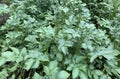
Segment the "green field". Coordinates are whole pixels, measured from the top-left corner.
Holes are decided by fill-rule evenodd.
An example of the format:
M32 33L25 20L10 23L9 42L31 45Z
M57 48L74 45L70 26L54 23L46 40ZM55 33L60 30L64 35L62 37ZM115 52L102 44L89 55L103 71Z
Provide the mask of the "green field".
M0 0L0 79L120 79L120 0Z

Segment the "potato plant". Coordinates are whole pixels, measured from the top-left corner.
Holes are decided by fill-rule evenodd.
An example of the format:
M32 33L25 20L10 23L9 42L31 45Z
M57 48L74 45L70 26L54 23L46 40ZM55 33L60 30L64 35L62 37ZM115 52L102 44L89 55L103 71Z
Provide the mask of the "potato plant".
M4 22L0 26L0 79L120 79L120 21L120 0L5 0L6 4L1 1L0 6L0 22L3 15L7 13L8 15ZM10 3L9 5L6 3Z

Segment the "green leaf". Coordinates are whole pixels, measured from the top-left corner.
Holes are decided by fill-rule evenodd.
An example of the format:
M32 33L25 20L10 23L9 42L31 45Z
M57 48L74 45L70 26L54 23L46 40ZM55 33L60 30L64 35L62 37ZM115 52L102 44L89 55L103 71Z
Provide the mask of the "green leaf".
M75 39L75 37L79 37L81 36L77 33L79 32L77 32L73 29L67 29L66 28L65 33L69 33L72 34L72 35Z
M15 79L15 74L13 74L10 79Z
M94 53L94 55L92 55L91 59L90 57L90 62L93 62L98 56L98 54ZM92 54L93 54L93 53L92 52Z
M86 49L87 47L88 46L84 43L82 43L82 47Z
M99 70L95 70L94 73L99 76L103 75L103 72Z
M6 69L2 69L2 71L0 73L0 78L2 79L6 79L8 76L9 75Z
M32 78L33 79L43 79L43 77L41 77L36 71L34 75Z
M0 57L0 66L1 66L6 63L6 59L2 57Z
M17 60L14 60L18 63L23 61L23 59L24 61L23 56L16 56L15 59Z
M27 60L26 60L24 68L28 71L32 66L35 60L33 59L29 59Z
M100 75L102 76L98 79L110 79L105 75Z
M108 60L106 61L107 63L108 64L112 67L116 67L118 64L119 63L115 60Z
M69 64L69 66L68 66L66 70L72 71L73 67L74 69L74 64L70 64L71 62L70 60L66 60L65 63L65 64Z
M70 10L68 9L70 8L66 7L62 9L64 10L63 11L66 13Z
M43 69L46 75L50 75L50 72L49 67L45 66L44 65L44 69Z
M61 53L57 53L56 56L58 60L58 61L62 61L63 57L63 54Z
M21 52L18 51L20 50L14 47L10 47L15 54L17 55Z
M23 47L20 54L23 56L27 54L27 50L24 46L24 49Z
M118 69L114 69L120 74L120 68L116 68Z
M80 71L80 76L79 74L80 79L88 79L88 77L86 73L82 71Z
M49 25L48 27L45 27L37 29L36 32L40 33L40 35L43 39L44 38L46 37L51 39L55 34L55 29L53 28Z
M17 69L18 65L17 63L16 65L11 68L7 69L11 72L13 72Z
M37 39L36 41L37 36L35 35L29 35L24 39L27 41L32 42L35 43L33 42L37 43Z
M51 75L52 77L55 73L56 75L56 73L58 69L57 65L57 61L51 61L49 64L49 66L44 66L44 73L45 71L46 75Z
M95 79L99 79L99 76L95 74L93 74L93 78Z
M65 55L68 54L68 48L64 46L62 47L61 48L62 51Z
M120 54L120 52L116 50L113 50L112 46L108 46L110 47L103 49L100 51L96 53L91 53L92 57L90 58L90 62L93 62L95 58L96 59L97 57L101 57L102 56L109 60L116 58L114 57Z
M49 69L52 70L57 67L57 63L58 65L57 61L51 61L49 64Z
M79 76L79 69L78 68L74 68L72 71L72 78L75 79Z
M6 58L6 61L15 61L16 60L15 55L13 52L7 51L5 52L3 52L2 55L3 58ZM4 60L3 59L3 61L4 61Z
M32 64L32 68L38 68L40 64L40 61L39 60L35 60L33 66Z
M63 8L65 7L60 6L59 9L64 11L66 14L69 10L69 8L67 7Z
M2 55L4 57L10 58L8 57L12 56L11 57L15 54L13 52L7 51L5 52L3 52Z
M3 4L0 4L0 14L7 13L10 11L7 5Z
M58 79L66 79L71 75L69 73L63 70L59 72L58 75Z

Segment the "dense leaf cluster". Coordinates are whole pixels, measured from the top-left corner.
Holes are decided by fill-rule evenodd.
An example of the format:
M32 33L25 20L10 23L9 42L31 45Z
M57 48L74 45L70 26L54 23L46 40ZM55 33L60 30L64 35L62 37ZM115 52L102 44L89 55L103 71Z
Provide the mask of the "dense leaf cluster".
M120 77L120 48L119 50L120 44L120 0L7 0L10 1L10 5L4 4L0 4L0 16L8 12L10 16L4 24L0 26L0 79L8 79L6 78L13 79L119 79Z

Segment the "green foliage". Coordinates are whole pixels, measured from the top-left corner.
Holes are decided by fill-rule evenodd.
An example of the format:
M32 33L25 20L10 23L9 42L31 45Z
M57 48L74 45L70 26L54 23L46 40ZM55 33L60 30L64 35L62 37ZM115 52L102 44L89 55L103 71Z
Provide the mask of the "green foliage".
M120 48L119 50L120 44L120 0L9 0L12 4L9 6L5 4L0 4L0 15L5 13L9 13L10 15L9 19L4 24L0 26L0 79L8 79L6 78L13 79L52 79L120 79Z

